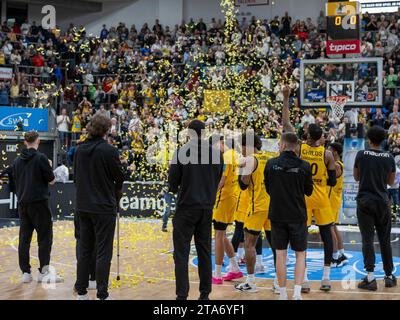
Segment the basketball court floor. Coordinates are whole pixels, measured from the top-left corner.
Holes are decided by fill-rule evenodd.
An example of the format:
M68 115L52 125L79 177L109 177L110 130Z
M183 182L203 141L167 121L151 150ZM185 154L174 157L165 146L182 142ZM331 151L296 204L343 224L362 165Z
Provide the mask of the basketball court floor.
M120 267L121 281L116 281L116 249L114 255L110 280L111 288L110 292L114 299L166 300L175 298L174 267L172 252L172 232L164 233L160 231L160 220L141 220L121 219L120 239L121 243ZM54 241L52 253L52 265L65 279L65 283L44 285L34 282L27 284L21 284L17 253L18 241L18 228L13 221L2 221L3 227L0 231L0 300L70 300L75 298L72 290L76 274L75 243L73 222L68 220L54 222ZM322 271L323 253L318 234L312 233L309 238L309 250L307 260L310 280L312 280L312 290L310 294L303 294L303 300L351 300L355 299L382 300L391 300L400 299L400 287L392 289L384 288L382 280L378 282L379 288L377 292L364 292L357 289L357 281L364 276L359 232L356 227L342 226L345 242L346 253L349 257L349 264L341 268L332 269L332 292L326 293L318 291ZM278 296L273 294L271 290L274 274L271 251L265 243L263 254L263 262L266 267L266 274L257 275L258 293L248 294L234 291L233 283L226 282L223 286L214 286L211 299L243 300L277 300ZM197 259L193 248L190 264L190 274L191 284L190 299L198 299ZM392 238L395 267L395 275L400 275L400 228L393 227ZM38 267L36 238L33 238L31 250L31 262L33 271ZM294 256L289 253L288 266L288 277L293 279L294 263ZM383 276L380 255L377 253L377 277ZM91 297L95 299L95 292L90 292ZM289 288L293 286L293 281L289 281ZM377 252L380 246L376 245Z

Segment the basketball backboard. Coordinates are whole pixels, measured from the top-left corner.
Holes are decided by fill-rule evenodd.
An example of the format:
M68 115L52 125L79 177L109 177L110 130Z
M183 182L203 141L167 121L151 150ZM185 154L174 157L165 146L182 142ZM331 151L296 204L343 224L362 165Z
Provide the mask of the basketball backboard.
M383 67L383 62L382 58L349 58L347 59L324 59L302 60L300 68L300 103L302 107L316 107L318 108L330 106L327 97L344 96L348 97L347 107L363 107L382 106L383 92L383 83L382 79Z

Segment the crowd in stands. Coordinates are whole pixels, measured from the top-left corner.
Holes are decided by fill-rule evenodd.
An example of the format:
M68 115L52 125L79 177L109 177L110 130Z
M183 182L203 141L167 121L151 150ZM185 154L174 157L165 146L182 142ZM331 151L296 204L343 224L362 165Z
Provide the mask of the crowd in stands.
M252 128L264 138L277 138L282 131L280 112L282 99L281 86L282 78L290 78L294 88L298 89L299 64L302 59L319 59L326 57L326 19L323 12L317 19L296 20L287 14L272 19L240 18L232 30L227 31L224 21L215 19L208 22L190 20L174 27L164 26L157 20L151 25L138 26L121 22L116 26L103 26L98 37L88 34L83 26L70 25L67 30L45 30L32 21L11 27L3 22L0 35L0 66L13 66L16 76L10 81L0 81L0 105L25 105L33 107L55 107L57 111L57 126L65 159L71 164L75 145L85 139L87 124L95 113L103 113L112 117L112 128L109 141L117 146L125 163L132 173L132 180L159 179L160 170L144 158L148 148L160 139L171 123L183 129L190 119L197 118L204 120L209 128ZM362 18L362 57L384 57L384 102L382 108L364 108L347 110L344 117L334 122L328 112L320 109L306 110L300 108L295 89L291 100L292 118L300 137L305 133L310 123L319 123L326 129L326 142L343 141L347 123L354 127L358 124L383 126L389 133L386 149L400 156L399 100L400 96L400 61L399 32L400 14L393 13L380 15L364 14ZM232 89L236 90L228 112L212 112L204 107L204 89ZM230 37L237 50L235 64L227 67L229 56L226 37ZM234 67L239 76L226 80L228 74Z

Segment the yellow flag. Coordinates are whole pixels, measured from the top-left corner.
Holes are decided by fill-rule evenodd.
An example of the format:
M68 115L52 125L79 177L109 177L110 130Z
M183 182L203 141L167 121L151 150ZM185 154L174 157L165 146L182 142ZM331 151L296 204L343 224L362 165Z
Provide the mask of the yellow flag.
M205 90L204 93L204 108L206 112L223 112L229 110L230 106L230 100L229 91L227 90Z

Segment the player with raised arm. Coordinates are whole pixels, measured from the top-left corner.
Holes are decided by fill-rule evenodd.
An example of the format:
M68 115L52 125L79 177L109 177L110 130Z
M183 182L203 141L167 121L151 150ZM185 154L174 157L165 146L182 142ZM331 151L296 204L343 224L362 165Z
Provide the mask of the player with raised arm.
M319 228L320 233L324 248L324 262L323 275L320 290L327 291L331 291L330 278L330 269L333 257L333 243L331 229L335 219L331 208L330 201L328 196L329 188L336 185L336 171L335 160L331 152L317 142L322 138L323 131L317 124L310 124L307 135L307 141L300 146L300 158L308 162L311 166L313 178L314 191L310 197L306 197L306 201L308 221L308 226L311 226L312 218L314 218L315 223ZM284 132L296 132L293 126L290 122L289 99L291 91L290 86L284 86L283 91L283 101L282 118L283 128ZM306 269L302 292L305 293L309 292L310 288L307 277L307 271Z

